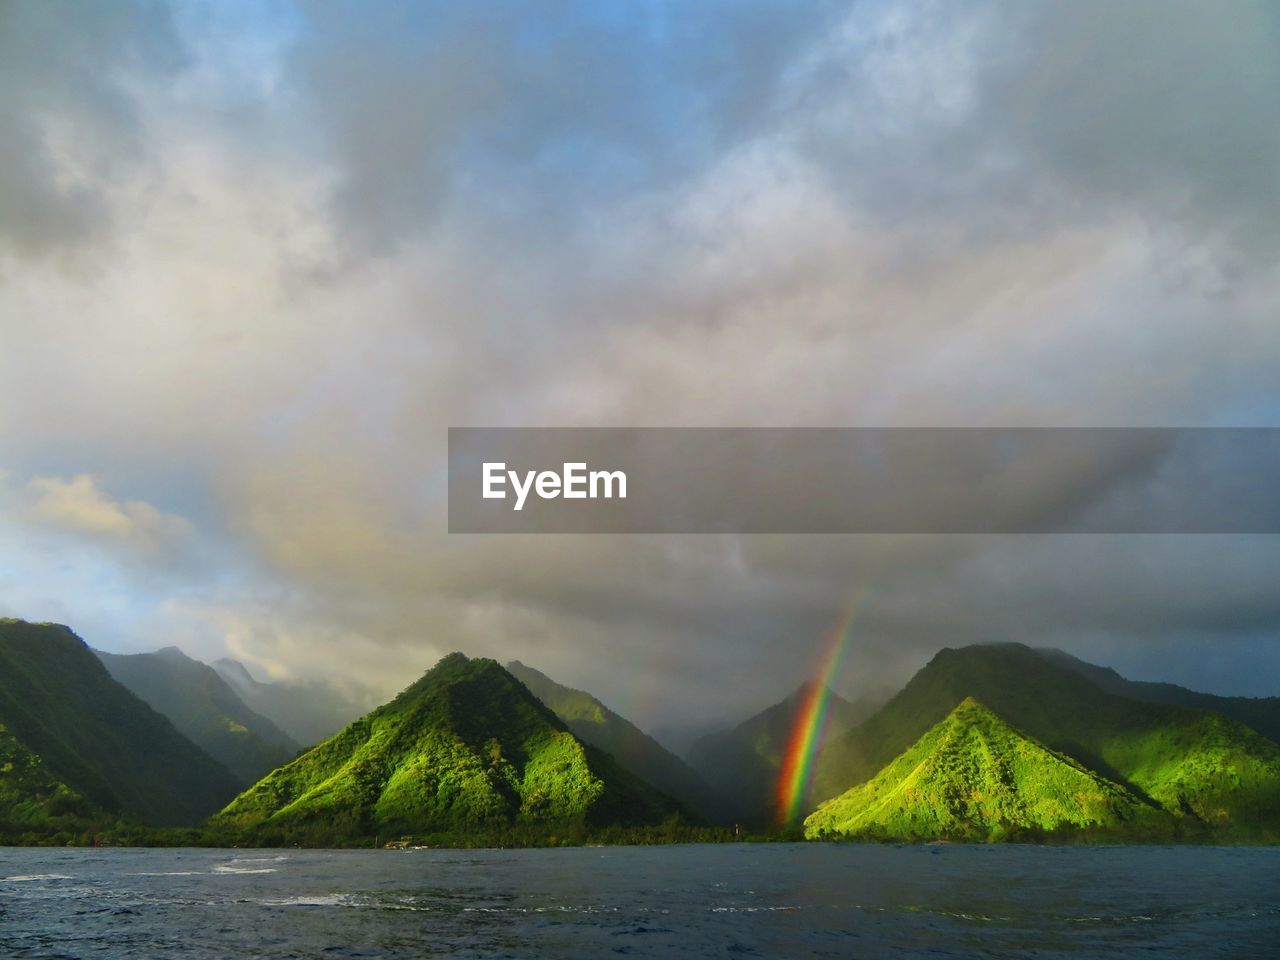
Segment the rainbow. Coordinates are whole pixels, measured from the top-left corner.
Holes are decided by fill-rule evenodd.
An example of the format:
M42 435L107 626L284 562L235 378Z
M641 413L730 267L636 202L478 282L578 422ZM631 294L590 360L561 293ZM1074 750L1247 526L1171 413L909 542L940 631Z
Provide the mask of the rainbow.
M778 786L777 807L780 826L785 827L797 822L812 777L814 762L826 728L831 684L838 677L861 603L861 595L855 598L830 634L824 651L796 718L781 765Z

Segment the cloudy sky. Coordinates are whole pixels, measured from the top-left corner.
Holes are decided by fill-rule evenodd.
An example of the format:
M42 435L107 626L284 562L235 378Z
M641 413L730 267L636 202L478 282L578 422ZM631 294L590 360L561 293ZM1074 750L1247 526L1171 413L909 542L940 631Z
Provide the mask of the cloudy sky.
M0 613L67 623L99 648L135 652L173 643L204 659L231 653L265 676L337 676L388 694L449 650L522 660L596 694L643 724L703 724L777 700L809 672L826 633L855 595L864 598L843 689L902 679L941 646L1007 638L1060 646L1128 673L1238 694L1275 693L1280 669L1280 538L1263 536L757 537L448 536L444 506L447 426L1280 426L1280 14L1272 3L727 2L266 3L3 0L0 24Z

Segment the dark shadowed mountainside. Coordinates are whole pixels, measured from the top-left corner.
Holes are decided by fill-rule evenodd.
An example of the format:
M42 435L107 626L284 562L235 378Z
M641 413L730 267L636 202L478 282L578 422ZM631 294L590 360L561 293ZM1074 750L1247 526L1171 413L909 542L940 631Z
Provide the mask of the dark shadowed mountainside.
M1092 664L1059 650L1038 648L1041 655L1081 674L1106 691L1133 699L1213 711L1238 721L1276 742L1280 742L1280 697L1229 697L1203 693L1170 683L1128 680L1113 669Z
M64 626L0 620L0 722L5 732L4 742L32 792L27 802L76 804L155 824L190 824L215 811L237 792L238 783L230 772L176 730L171 722L116 681L81 639Z
M723 819L727 811L725 804L705 781L684 762L630 722L614 712L588 693L559 684L540 672L514 660L505 667L563 721L573 733L586 743L608 753L624 767L645 781L709 820Z
M694 743L687 756L688 764L730 802L733 817L754 824L772 824L776 819L777 782L783 755L796 724L798 712L807 698L810 686L806 683L782 701L747 719L730 730L704 736ZM829 693L828 718L824 743L828 743L872 709L861 704L850 703L834 693Z
M124 655L95 651L112 676L150 706L167 717L179 731L234 773L245 786L296 756L300 746L268 719L252 711L213 668L189 657L175 647L167 647L152 653Z

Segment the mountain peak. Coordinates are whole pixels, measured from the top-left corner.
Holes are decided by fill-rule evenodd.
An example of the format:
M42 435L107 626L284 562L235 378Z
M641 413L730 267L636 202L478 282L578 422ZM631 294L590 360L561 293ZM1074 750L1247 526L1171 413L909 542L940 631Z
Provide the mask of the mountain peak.
M812 678L803 680L781 703L792 705L802 702L811 695L815 688L821 687L834 697L840 697L828 686L823 685L818 681Z
M214 661L211 666L228 680L247 685L258 683L243 663L233 658L221 658Z
M377 834L423 834L503 827L514 823L657 822L675 809L675 804L620 768L610 757L584 746L548 708L497 661L454 653L445 656L397 697L259 782L226 807L219 817L222 823L249 831L255 839L293 838L329 842Z
M403 690L387 707L397 703L410 702L445 685L476 680L497 671L509 679L509 674L492 658L471 658L460 652L455 651L445 655L429 668L415 681ZM495 676L498 683L503 681Z
M1024 735L970 695L959 702L948 715L868 781L819 806L804 822L807 836L848 836L902 839L998 839L1011 833L1094 827L1119 830L1134 822L1168 821L1166 814L1146 805L1136 794Z

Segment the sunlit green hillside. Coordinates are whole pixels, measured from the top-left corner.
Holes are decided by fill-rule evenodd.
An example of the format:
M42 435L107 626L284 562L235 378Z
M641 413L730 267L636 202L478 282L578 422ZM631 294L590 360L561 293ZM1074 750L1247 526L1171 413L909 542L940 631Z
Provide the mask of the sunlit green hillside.
M1280 746L1239 722L1210 711L1133 699L1106 691L1085 676L1024 645L1004 644L942 650L880 711L833 743L823 758L819 773L819 794L831 798L872 779L967 697L974 697L1011 726L1181 819L1180 830L1212 830L1233 837L1267 839L1280 835Z
M638 824L658 822L677 810L676 803L640 781L605 754L580 742L547 707L495 661L451 654L386 706L380 707L247 790L216 817L215 825L252 833L261 841L346 842L358 837L461 833L513 824Z
M831 835L868 838L993 840L1070 828L1149 829L1162 827L1169 817L1128 790L1016 731L970 697L869 781L821 805L805 822L806 837Z

